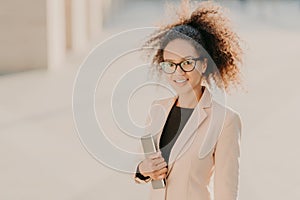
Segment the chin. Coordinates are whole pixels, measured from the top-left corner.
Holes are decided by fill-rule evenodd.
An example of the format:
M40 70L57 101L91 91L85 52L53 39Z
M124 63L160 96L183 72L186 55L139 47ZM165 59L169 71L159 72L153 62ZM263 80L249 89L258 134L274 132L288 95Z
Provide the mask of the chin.
M177 88L179 87L173 87L175 91L176 91L178 95L183 94L189 93L193 91L193 88L191 87L183 87Z

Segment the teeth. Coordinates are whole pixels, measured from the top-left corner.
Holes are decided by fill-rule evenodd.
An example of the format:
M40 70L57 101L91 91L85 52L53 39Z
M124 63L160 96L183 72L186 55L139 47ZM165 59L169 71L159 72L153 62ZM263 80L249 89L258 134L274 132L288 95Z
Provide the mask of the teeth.
M175 82L181 83L187 81L187 79L184 79L180 80L175 80Z

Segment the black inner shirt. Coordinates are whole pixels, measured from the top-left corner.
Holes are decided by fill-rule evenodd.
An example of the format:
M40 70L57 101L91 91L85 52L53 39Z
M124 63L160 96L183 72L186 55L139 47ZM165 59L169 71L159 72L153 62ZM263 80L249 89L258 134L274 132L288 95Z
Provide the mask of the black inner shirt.
M171 150L182 130L192 113L194 109L192 108L184 108L176 106L177 100L176 100L169 114L160 139L159 143L159 147L162 153L162 155L166 162L168 163Z

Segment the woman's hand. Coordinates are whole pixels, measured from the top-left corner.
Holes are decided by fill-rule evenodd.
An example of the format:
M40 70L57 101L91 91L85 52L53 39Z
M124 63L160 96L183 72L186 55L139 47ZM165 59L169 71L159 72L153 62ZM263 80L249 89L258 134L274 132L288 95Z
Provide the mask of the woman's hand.
M156 152L141 162L138 167L141 174L146 177L146 176L150 176L153 180L159 180L165 178L168 170L167 168L167 164L164 159L161 155L161 152Z

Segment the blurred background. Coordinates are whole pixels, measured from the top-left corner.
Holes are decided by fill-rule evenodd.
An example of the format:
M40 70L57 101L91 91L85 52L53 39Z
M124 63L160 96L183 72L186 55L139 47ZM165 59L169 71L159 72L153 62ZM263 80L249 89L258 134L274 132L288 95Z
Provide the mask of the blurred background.
M77 70L92 48L109 37L122 31L134 28L152 26L164 16L164 1L159 0L0 0L0 155L0 199L9 200L59 199L63 200L100 199L147 199L149 185L136 185L128 174L117 172L102 165L90 156L81 144L76 132L72 114L72 92ZM299 90L294 88L300 85L299 73L300 41L300 0L272 0L268 1L256 0L229 0L219 2L230 10L231 17L240 36L246 43L246 51L245 62L242 69L246 91L236 92L229 96L227 104L239 112L243 121L242 156L241 161L240 200L263 200L300 199L300 175L297 170L300 169L299 152L299 107L300 97Z

